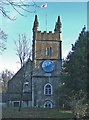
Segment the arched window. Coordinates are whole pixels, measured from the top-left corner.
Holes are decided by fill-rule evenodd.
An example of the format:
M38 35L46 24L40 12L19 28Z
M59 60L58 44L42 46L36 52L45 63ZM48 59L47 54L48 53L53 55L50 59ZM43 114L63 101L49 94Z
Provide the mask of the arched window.
M27 81L25 81L23 87L23 91L24 93L29 92L29 82Z
M47 95L52 95L52 85L48 83L44 86L44 94Z
M52 102L48 100L48 102L47 100L44 104L44 108L52 108L53 106Z

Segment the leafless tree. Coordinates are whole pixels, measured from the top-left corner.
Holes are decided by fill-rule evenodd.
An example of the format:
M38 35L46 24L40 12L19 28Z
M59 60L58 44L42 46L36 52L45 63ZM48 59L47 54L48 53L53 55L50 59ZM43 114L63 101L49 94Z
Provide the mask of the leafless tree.
M3 50L4 51L6 48L7 35L0 27L0 52L1 54Z
M15 40L16 50L16 54L19 58L21 66L22 67L27 60L31 55L30 47L29 42L31 40L28 40L25 34L19 34L18 38L19 36L19 38L16 42Z
M21 111L22 105L23 89L23 88L26 77L25 73L27 72L26 68L26 64L25 64L30 57L31 55L30 47L29 42L31 40L28 40L25 34L19 34L18 38L19 36L19 38L16 42L15 40L16 50L16 55L19 57L21 68L23 68L22 71L22 78L20 82L21 88L20 96L21 96L19 108L19 111Z
M6 92L7 90L7 85L9 80L13 77L14 73L10 71L7 69L3 71L0 73L0 85L2 92Z
M21 12L23 11L29 13L35 13L36 12L36 8L40 7L32 0L32 3L31 1L29 2L25 2L28 0L0 0L0 13L4 16L11 20L15 20L17 18L13 17L14 18L10 17L9 13L11 13L9 12L11 11L14 10L19 14L22 16L27 16ZM9 8L10 6L10 11L5 8L9 6ZM34 8L35 9L30 9L30 8Z

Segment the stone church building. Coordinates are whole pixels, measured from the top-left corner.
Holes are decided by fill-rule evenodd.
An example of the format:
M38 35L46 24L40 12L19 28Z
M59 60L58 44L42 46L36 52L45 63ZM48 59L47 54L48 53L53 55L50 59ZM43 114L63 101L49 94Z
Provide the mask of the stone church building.
M22 106L25 107L34 107L49 108L53 108L58 107L58 82L61 70L62 64L62 42L60 36L61 31L61 27L60 16L58 16L57 23L56 21L54 32L50 31L49 32L45 31L43 32L39 31L39 23L37 15L35 15L35 19L33 25L33 35L32 54L32 60L28 59L28 60L23 66L13 77L8 83L7 98L8 98L6 102L7 102L8 106L13 106L15 107L20 105L20 101L22 101Z

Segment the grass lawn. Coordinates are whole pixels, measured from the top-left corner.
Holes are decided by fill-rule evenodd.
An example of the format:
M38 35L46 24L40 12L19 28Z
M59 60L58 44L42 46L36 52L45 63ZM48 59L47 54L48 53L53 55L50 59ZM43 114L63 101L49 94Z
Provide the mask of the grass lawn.
M22 108L22 110L20 111L18 111L18 108L3 108L2 111L2 117L5 118L72 118L72 114L71 111L63 111L56 109L43 109L39 108L41 109L33 108L35 109L31 108Z

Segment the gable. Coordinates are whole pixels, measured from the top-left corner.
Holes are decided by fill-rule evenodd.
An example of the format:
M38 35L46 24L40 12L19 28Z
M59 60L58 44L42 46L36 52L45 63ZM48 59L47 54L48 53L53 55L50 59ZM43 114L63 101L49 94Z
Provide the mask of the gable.
M18 93L22 91L22 89L21 88L25 80L28 80L29 82L30 87L31 85L31 77L32 65L32 61L29 59L24 65L13 77L8 83L8 85L7 92L12 93Z

